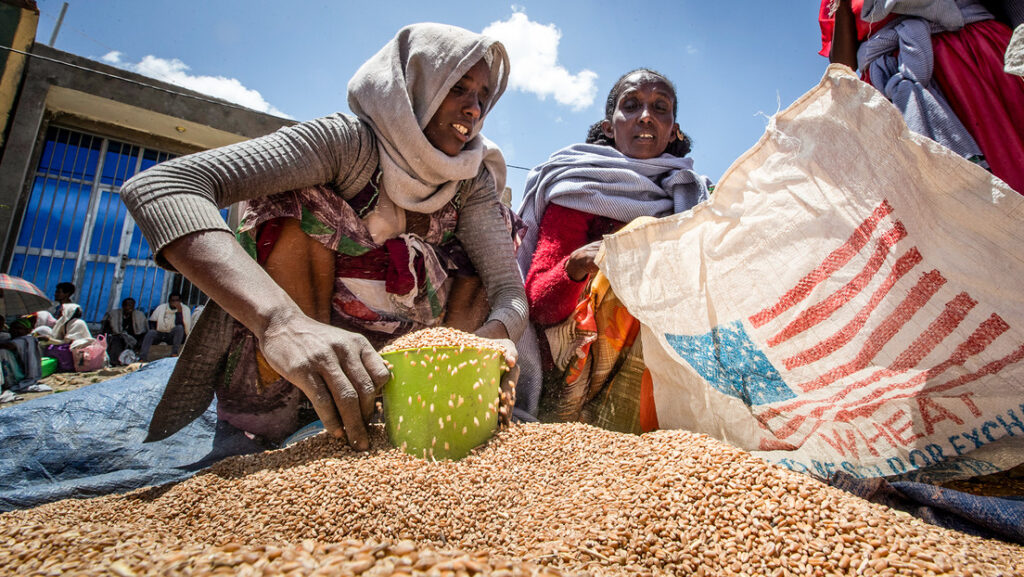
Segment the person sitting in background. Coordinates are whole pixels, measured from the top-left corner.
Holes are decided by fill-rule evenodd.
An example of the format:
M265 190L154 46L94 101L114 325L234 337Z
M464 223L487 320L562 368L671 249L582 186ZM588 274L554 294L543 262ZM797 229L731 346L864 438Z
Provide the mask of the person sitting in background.
M188 307L182 305L180 292L171 292L167 302L160 305L154 310L149 320L156 325L145 334L140 350L140 360L148 362L150 349L153 344L162 343L169 343L172 347L172 356L177 356L184 341L192 326L191 313Z
M59 317L55 317L49 310L42 310L30 315L25 315L34 318L34 333L36 329L44 328L52 330L56 323ZM45 335L48 337L50 333L48 330Z
M37 382L41 377L41 358L38 342L31 334L35 321L34 314L20 317L0 333L0 389L14 393L35 392L44 392L52 390L49 386ZM5 323L0 317L0 327Z
M121 309L111 309L103 318L101 331L107 335L108 345L108 353L112 364L130 364L135 358L143 339L148 331L148 324L146 316L143 312L135 308L135 300L130 297L123 299Z
M40 342L45 346L44 355L57 359L59 373L76 371L71 350L85 346L94 340L86 322L82 317L83 315L81 308L77 303L62 303L62 314L50 331L47 339L40 338Z
M985 167L1019 193L1024 194L1024 82L1004 70L1004 57L1013 32L1009 26L994 19L991 10L1003 13L1015 21L1022 17L1021 3L971 0L822 0L819 19L822 36L822 55L861 72L861 78L884 93L900 110L910 130L932 139L964 157Z
M74 343L78 341L88 340L93 338L86 322L83 318L83 312L79 304L67 302L63 304L61 317L57 319L56 323L53 325L50 340L65 343Z
M71 299L76 290L76 286L70 282L61 282L55 287L54 299L56 304L49 312L57 319L61 318L64 304L71 303Z
M530 171L520 214L530 228L518 255L540 351L525 341L520 347L521 382L541 371L544 377L539 399L539 416L541 421L581 421L626 433L656 428L652 390L641 355L638 322L622 307L595 263L603 235L614 233L639 217L662 217L687 210L708 198L710 181L694 172L688 155L691 143L675 121L678 106L676 88L664 75L648 69L637 69L619 78L606 99L605 118L591 127L585 144L576 144L554 153L548 161ZM523 398L536 397L536 383L523 386ZM517 403L517 407L532 412L538 409Z

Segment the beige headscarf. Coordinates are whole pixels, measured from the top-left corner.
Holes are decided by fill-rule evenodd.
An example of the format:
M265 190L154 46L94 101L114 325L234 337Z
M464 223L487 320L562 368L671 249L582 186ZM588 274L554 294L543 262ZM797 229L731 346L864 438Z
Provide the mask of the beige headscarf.
M504 189L506 164L499 148L479 133L484 118L506 88L509 68L508 54L499 42L461 28L442 24L423 23L406 26L383 48L360 67L348 84L348 104L353 113L370 126L377 137L384 188L394 203L404 209L421 213L437 211L455 195L459 181L474 178L483 164L493 176L497 192ZM423 130L453 86L482 58L489 63L492 97L463 150L453 158L436 148L427 140Z

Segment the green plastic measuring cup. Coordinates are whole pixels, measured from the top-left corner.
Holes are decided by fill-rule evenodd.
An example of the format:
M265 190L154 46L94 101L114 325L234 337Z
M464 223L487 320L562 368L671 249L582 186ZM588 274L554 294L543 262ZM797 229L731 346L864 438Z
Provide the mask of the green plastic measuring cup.
M430 347L389 352L382 355L392 366L392 376L384 388L383 396L386 431L393 445L412 455L427 459L462 459L474 448L487 441L497 429L500 385L504 362L501 352L459 347Z

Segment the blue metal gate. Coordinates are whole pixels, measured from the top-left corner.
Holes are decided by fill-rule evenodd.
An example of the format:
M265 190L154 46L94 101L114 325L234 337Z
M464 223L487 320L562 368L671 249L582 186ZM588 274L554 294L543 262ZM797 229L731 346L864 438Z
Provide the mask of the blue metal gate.
M73 299L81 305L87 322L98 323L109 308L119 307L122 298L133 297L139 309L149 312L164 300L168 291L183 285L182 279L156 266L148 243L121 201L119 191L124 182L138 172L173 157L167 153L59 127L49 127L33 182L30 199L21 226L8 273L29 280L51 295L59 282L70 281L78 287ZM190 305L205 302L205 296L193 290L184 301Z

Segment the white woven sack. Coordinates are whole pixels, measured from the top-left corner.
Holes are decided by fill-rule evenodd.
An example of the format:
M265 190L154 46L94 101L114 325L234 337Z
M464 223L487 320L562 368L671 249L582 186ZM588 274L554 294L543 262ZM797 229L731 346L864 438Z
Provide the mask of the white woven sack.
M728 169L711 200L689 211L606 239L600 265L620 299L641 322L645 360L653 375L659 425L707 433L797 470L823 476L842 470L858 476L891 476L923 469L961 475L989 472L1024 461L1018 442L1024 435L1024 198L985 171L932 141L909 132L896 109L881 94L840 66L830 67L820 84L773 118L760 141Z

